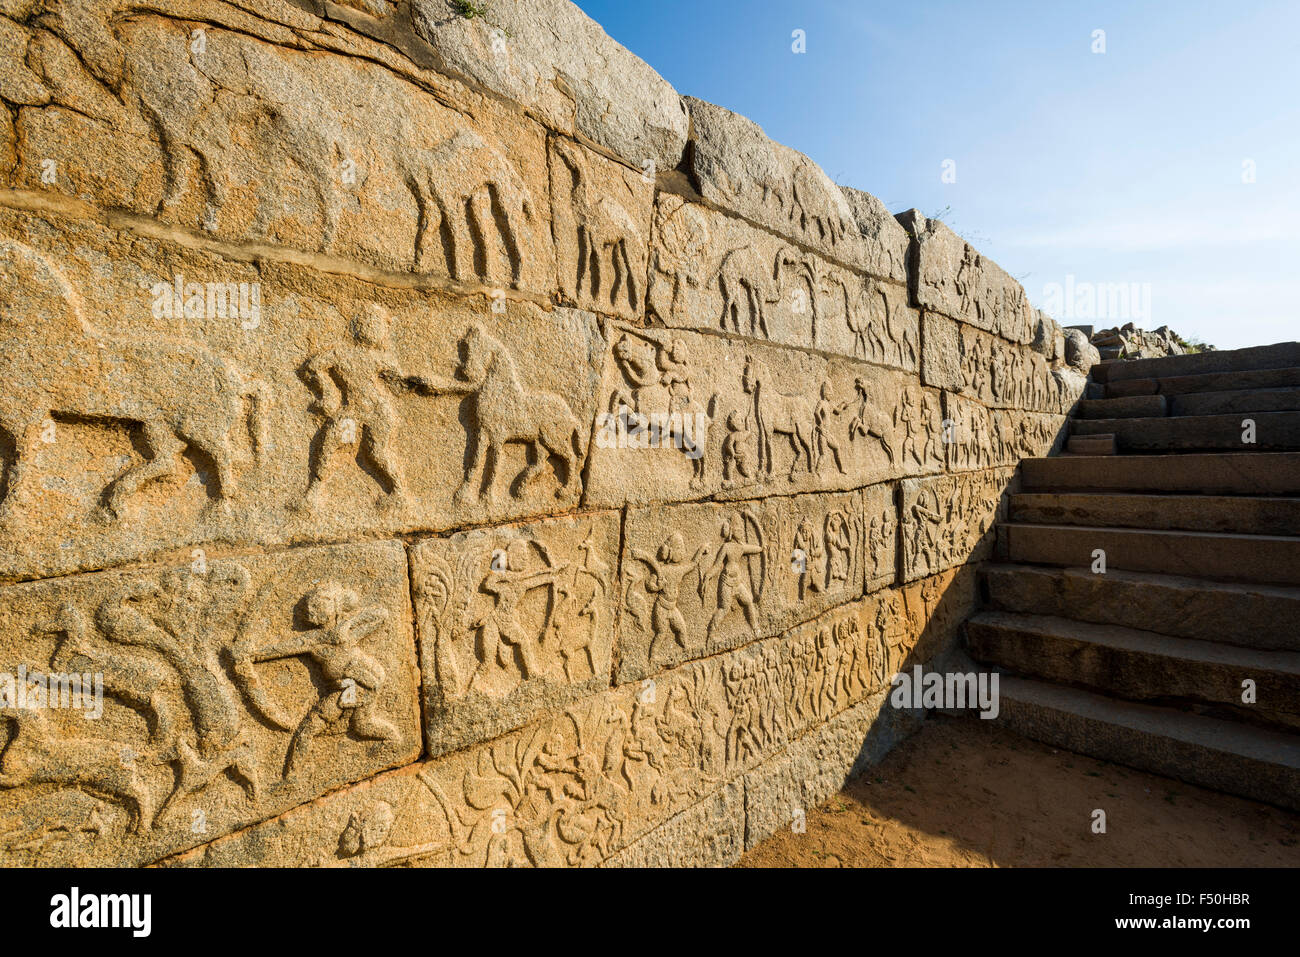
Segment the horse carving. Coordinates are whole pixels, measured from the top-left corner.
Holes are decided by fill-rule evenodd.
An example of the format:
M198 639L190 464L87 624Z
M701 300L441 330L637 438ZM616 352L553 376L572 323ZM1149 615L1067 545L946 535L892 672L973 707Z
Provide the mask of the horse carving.
M456 494L458 504L487 495L495 499L497 470L503 447L509 443L528 445L528 464L511 485L511 494L520 496L545 467L552 456L560 460L564 478L555 495L561 499L578 481L582 456L581 425L564 399L553 393L523 389L513 360L505 347L476 323L471 325L459 342L460 360L456 377L469 385L468 414L472 427L463 482Z

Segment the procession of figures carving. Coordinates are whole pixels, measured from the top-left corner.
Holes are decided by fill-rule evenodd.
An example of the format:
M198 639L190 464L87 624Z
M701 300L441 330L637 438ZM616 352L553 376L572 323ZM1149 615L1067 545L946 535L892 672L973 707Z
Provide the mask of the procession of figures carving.
M731 774L754 766L765 756L884 684L889 648L865 638L854 614L797 630L760 648L696 663L671 674L586 701L482 748L467 767L462 764L424 767L398 811L384 801L371 801L351 813L333 855L314 862L324 866L371 866L423 859L481 866L574 866L598 864L638 835L638 827L695 803ZM418 836L414 844L397 844L390 839L397 823ZM429 806L433 817L399 820L402 809Z

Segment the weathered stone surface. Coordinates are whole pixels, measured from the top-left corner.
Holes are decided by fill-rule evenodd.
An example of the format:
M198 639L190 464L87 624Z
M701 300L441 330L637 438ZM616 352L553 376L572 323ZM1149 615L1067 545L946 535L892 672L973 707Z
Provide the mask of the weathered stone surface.
M745 847L746 810L743 779L737 779L693 807L682 812L604 862L605 867L670 868L693 867L727 867L737 863Z
M887 683L880 638L862 621L863 605L851 604L780 636L594 696L489 743L385 774L166 861L175 865L232 866L263 861L285 866L361 866L414 860L439 866L596 865L763 761L809 729L828 720Z
M910 232L916 245L917 262L913 293L919 305L1018 343L1031 343L1034 335L1034 311L1020 285L996 264L984 257L938 220L928 219L914 209L899 215L900 221Z
M922 318L922 354L920 372L922 383L938 388L959 391L965 387L961 328L957 322L927 311Z
M692 97L684 97L691 119L690 173L704 199L848 265L869 272L889 261L890 273L881 278L896 278L897 234L883 224L877 230L869 217L863 229L845 193L809 158L768 138L757 123L723 108ZM858 210L865 211L866 203L857 203Z
M563 308L547 312L529 303L385 288L292 265L232 261L84 223L45 224L0 211L0 302L0 363L6 387L0 401L0 427L13 444L0 520L0 576L50 575L130 561L203 542L277 543L446 528L576 506L606 343L593 315ZM183 306L173 289L183 283Z
M860 772L872 763L872 753L881 750L875 739L884 738L896 740L898 736L891 734L895 720L886 691L881 691L793 743L783 752L745 776L745 850L750 849L782 827L802 822L808 812L838 792L850 777Z
M910 241L907 233L879 199L869 193L841 185L841 190L848 202L865 244L865 260L861 266L867 273L905 285L907 281L907 258Z
M459 534L448 539L425 540L412 548L411 559L424 694L427 753L433 756L493 737L609 686L619 542L619 516L605 512Z
M882 484L862 489L863 508L865 592L871 592L896 582L898 570L898 550L897 546L898 512L895 486Z
M0 641L7 673L30 685L24 696L9 684L0 715L9 727L0 804L5 864L130 865L153 860L271 816L340 786L415 759L421 748L405 551L398 542L300 549L269 555L217 558L196 550L190 564L105 572L6 587L0 607ZM68 692L37 699L35 688L83 674L88 695L93 674L102 712L68 709Z
M44 31L34 36L35 61L52 93L49 107L22 111L17 120L20 159L11 183L27 190L46 190L141 214L221 240L283 246L392 272L440 276L464 283L549 293L555 283L544 128L491 98L422 83L374 57L323 52L293 33L249 18L204 28L200 44L189 22L152 17L128 18L109 31L114 5L94 1L57 37ZM250 35L248 21L264 24L269 36Z
M1001 501L1011 481L1011 470L992 470L981 472L916 480L905 480L902 484L902 513L900 533L903 539L903 581L912 581L966 562L980 561L988 556L994 541L994 525L1000 513Z
M1270 721L1296 727L1300 714L1300 653L1253 650L1211 641L1185 639L1132 628L1081 622L1058 617L989 611L978 614L966 624L967 640L973 656L1024 676L1080 686L1132 700L1175 700L1218 705L1242 711L1257 722ZM1255 682L1256 698L1249 708L1242 709L1242 675Z
M736 500L792 491L845 490L903 475L940 471L944 457L941 394L921 388L914 376L865 364L721 337L673 330L644 330L616 325L601 394L603 398L587 480L587 503L601 507L717 496Z
M987 573L988 591L993 607L1015 612L1056 615L1083 621L1140 628L1173 636L1230 643L1264 649L1300 651L1300 589L1255 584L1243 585L1109 569L1105 575L1094 574L1090 568L1064 569L1017 566L989 566Z
M794 245L790 241L676 195L661 193L657 199L648 312L668 326L717 331L753 339L848 356L911 371L918 366L918 313L908 306L905 286L871 279Z
M464 17L450 0L413 0L411 11L416 32L431 45L446 66L525 106L558 131L581 134L637 166L650 162L663 171L677 168L686 142L688 118L678 94L652 68L609 37L599 25L568 0L532 0L528 3L494 3L486 17Z
M621 611L619 618L619 683L635 680L687 659L703 657L773 634L861 596L864 580L864 512L860 493L776 497L727 505L710 503L628 509L623 535Z
M581 307L635 321L641 315L645 296L646 261L654 181L561 137L550 137L550 181L560 289L566 299Z
M1093 367L1099 364L1102 358L1096 347L1091 344L1084 333L1079 330L1071 328L1066 330L1064 334L1064 354L1065 360L1070 366L1087 375Z
M833 183L810 159L770 140L750 120L678 94L568 2L152 0L146 10L114 0L0 0L0 594L0 645L14 668L102 673L105 709L99 720L6 697L0 660L0 861L13 864L626 866L728 864L800 803L819 801L913 726L917 716L880 705L894 672L954 657L1001 495L1022 456L1047 453L1084 387L1056 323L1028 305L1021 287L943 226Z
M960 377L953 389L990 407L997 408L1014 408L1061 413L1082 393L1084 380L1074 376L1067 378L1057 375L1042 355L1029 349L1010 346L993 336L968 326L960 328Z
M948 426L946 447L948 471L964 471L1013 465L1025 457L1047 455L1065 440L1066 416L1009 409L993 409L950 393L944 393L945 422Z

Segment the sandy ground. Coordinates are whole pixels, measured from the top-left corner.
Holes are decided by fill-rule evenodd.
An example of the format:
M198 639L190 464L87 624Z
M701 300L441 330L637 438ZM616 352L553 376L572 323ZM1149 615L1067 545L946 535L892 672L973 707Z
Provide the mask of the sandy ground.
M922 729L826 804L808 813L804 834L785 828L742 857L741 867L1240 866L1300 866L1300 815L1042 745L980 720L931 717ZM1092 813L1097 807L1106 811L1106 834L1091 833Z

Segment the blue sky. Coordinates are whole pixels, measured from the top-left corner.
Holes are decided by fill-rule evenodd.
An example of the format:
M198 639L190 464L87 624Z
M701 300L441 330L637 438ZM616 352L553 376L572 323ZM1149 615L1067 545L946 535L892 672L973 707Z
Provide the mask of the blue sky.
M1300 338L1300 2L1293 0L1092 3L908 0L890 2L737 0L578 0L578 5L679 90L734 109L759 123L770 136L813 157L836 181L872 192L895 213L911 207L941 218L1022 282L1034 303L1047 308L1052 285L1135 284L1150 291L1149 311L1135 294L1132 315L1115 320L1055 314L1064 322L1110 326L1131 318L1147 329L1168 324L1182 335L1229 348ZM794 30L805 31L806 53L792 52ZM1093 53L1095 30L1105 30L1105 53ZM955 182L942 182L945 159L954 161ZM1250 161L1255 182L1244 182Z

